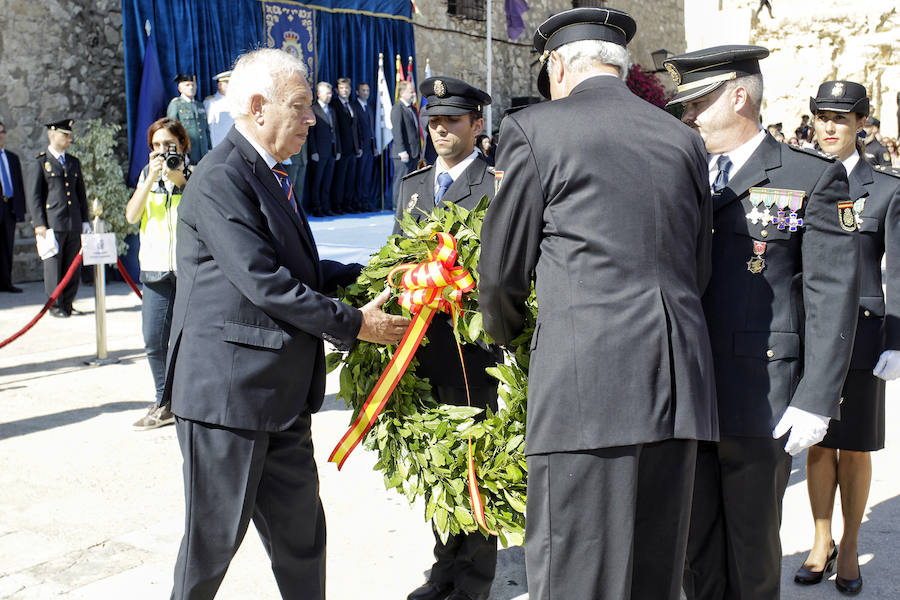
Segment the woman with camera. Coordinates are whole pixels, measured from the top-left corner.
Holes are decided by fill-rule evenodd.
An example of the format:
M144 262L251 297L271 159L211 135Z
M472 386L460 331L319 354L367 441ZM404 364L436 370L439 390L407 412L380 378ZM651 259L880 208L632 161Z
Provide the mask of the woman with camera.
M191 146L186 131L179 121L162 117L150 126L147 136L150 152L148 165L142 170L136 189L126 206L125 215L129 223L140 222L140 278L143 285L142 326L147 357L156 388L156 398L145 416L133 424L137 430L147 430L173 423L175 418L167 406L161 405L165 381L165 366L176 286L175 246L176 242L177 209L191 168L185 166L185 158Z

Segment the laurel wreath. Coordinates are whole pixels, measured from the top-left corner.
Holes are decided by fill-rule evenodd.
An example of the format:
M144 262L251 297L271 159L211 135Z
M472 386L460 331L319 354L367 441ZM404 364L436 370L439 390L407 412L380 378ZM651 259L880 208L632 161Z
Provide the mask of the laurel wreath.
M428 381L415 375L415 357L362 444L379 455L374 469L382 471L386 488L399 490L412 504L420 497L424 499L426 521L430 521L444 542L450 534L478 531L467 490L467 439L473 442L476 470L488 527L498 532L503 546L522 544L524 534L526 497L525 422L529 345L537 313L533 293L524 332L504 350L504 364L487 369L499 382L500 409L495 414L488 408L483 420L474 420L483 409L437 404ZM458 263L470 271L478 283L476 268L480 253L480 231L488 202L486 196L471 212L453 204L437 209L419 224L407 213L399 223L406 236L394 235L369 262L355 283L339 292L340 299L359 307L381 293L390 270L399 264L423 262L437 243L427 238L434 231L451 233L457 240ZM339 396L353 410L352 423L389 361L395 348L360 341L347 353L333 352L327 358L329 372L341 367ZM461 343L493 344L489 335L483 331L476 290L465 295L456 329ZM392 297L382 308L392 314L408 314Z

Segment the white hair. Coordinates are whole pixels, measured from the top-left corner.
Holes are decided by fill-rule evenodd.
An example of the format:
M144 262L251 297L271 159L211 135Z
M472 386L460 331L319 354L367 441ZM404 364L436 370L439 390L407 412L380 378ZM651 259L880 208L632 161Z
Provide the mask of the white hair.
M763 79L761 74L753 74L739 77L735 79L726 82L722 93L727 94L739 87L746 90L748 98L748 103L753 113L758 116L761 110L761 106L763 98Z
M230 104L231 113L234 118L249 116L251 98L255 95L260 95L269 102L278 99L284 81L298 74L305 80L309 73L301 59L282 50L270 48L261 48L242 55L235 62L230 79L227 97Z
M564 45L556 49L567 71L578 72L588 71L600 64L604 64L616 67L619 72L619 77L624 80L627 76L631 64L629 51L623 46L611 42L598 40L578 40Z

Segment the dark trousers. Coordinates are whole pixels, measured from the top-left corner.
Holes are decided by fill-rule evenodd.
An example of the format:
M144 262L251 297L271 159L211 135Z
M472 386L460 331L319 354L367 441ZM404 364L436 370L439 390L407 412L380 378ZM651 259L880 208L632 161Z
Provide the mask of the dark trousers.
M155 384L155 400L158 407L161 403L165 386L166 363L176 286L175 273L167 273L163 278L154 277L155 281L143 281L142 298L142 330L147 358Z
M363 210L370 211L376 209L376 199L378 195L378 183L374 176L374 157L371 150L364 149L362 154L357 160L356 189L356 196Z
M45 292L49 298L65 275L68 269L77 256L81 248L80 231L54 231L59 248L58 254L43 261L43 271ZM80 281L80 274L77 270L73 275L69 283L63 290L54 305L66 312L71 312L73 301L77 293Z
M310 180L309 201L309 208L311 212L318 212L324 210L329 210L332 205L331 189L335 163L334 156L326 157L320 157L318 161L309 160L308 164L308 168Z
M11 276L13 256L15 232L15 216L11 208L12 198L5 201L0 200L0 291L12 287L12 280Z
M399 158L392 158L393 171L392 184L392 204L391 209L397 206L401 180L409 173L415 170L418 162L418 157L410 157L407 163L403 163Z
M348 212L356 208L356 158L353 154L346 155L342 154L341 158L335 162L331 194L332 199L331 208L334 212Z
M571 452L532 455L528 457L528 485L525 550L530 600L573 599L610 600L678 600L687 541L697 441L671 439L654 443Z
M229 429L176 418L176 429L184 461L183 467L186 505L185 530L175 568L172 599L210 599L214 597L252 518L272 563L272 569L282 597L286 600L325 600L325 516L319 496L318 479L310 430L310 415L305 413L285 432L266 432Z
M693 503L687 556L684 573L684 589L688 600L777 600L780 594L781 546L779 533L782 511L782 501L791 469L791 458L783 449L785 439L723 436L720 442L702 442L698 449Z

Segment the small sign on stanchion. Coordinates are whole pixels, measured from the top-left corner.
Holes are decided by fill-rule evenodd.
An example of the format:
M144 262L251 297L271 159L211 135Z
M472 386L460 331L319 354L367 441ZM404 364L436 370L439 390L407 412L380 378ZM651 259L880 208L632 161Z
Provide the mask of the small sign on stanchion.
M96 366L115 363L119 362L117 358L110 358L107 353L106 334L105 293L105 264L117 264L117 258L115 233L104 233L104 224L100 217L102 213L102 205L96 197L92 203L92 213L94 217L92 224L92 233L81 234L83 261L85 265L94 265L95 312L96 326L97 356L93 359L85 361L87 364Z

